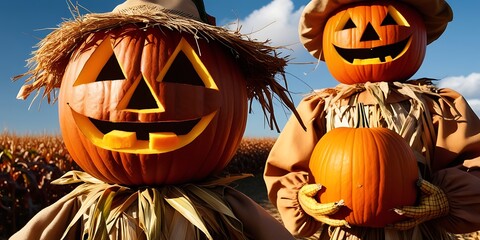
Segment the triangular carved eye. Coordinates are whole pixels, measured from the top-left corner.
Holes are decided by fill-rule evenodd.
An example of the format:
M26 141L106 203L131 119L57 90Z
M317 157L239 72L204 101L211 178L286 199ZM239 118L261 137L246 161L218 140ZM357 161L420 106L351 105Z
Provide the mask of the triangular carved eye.
M381 26L396 25L401 26L410 27L410 24L408 22L400 12L392 6L390 6L392 5L388 6L388 11L386 15L381 24Z
M113 51L110 37L108 37L103 40L95 50L90 57L86 62L78 76L77 80L75 81L74 86L96 82L102 81L125 80L126 77Z
M356 26L354 22L349 18L345 25L344 26L342 30L354 28L356 28Z
M391 13L387 13L386 17L384 19L381 24L381 26L392 25L398 25L394 18L389 14Z
M206 86L196 71L194 67L187 57L183 51L180 51L176 57L172 64L166 73L165 77L163 78L163 82L169 82L173 83L186 84L200 86Z
M177 47L168 60L156 80L158 82L164 82L186 84L196 86L202 86L206 88L214 89L218 90L218 87L199 57L194 50L186 40L182 38Z
M356 24L353 21L348 13L346 12L342 17L339 22L336 28L336 31L339 31L349 29L357 28Z

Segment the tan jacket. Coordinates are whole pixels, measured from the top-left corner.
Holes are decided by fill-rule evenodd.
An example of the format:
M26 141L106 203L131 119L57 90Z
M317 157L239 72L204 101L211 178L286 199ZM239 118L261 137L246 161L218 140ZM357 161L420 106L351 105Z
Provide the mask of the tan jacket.
M365 103L371 127L379 126L391 128L404 137L418 155L423 177L441 188L448 196L450 207L449 215L435 220L434 225L442 227L449 232L458 233L474 232L480 229L480 171L476 169L480 164L480 121L461 95L450 89L437 89L432 85L421 81L412 84L400 83L380 83L351 86L340 84L336 88L320 90L304 98L297 109L306 127L305 131L294 117L290 118L273 147L267 161L264 176L270 200L278 209L286 228L296 236L310 236L319 230L322 224L303 212L297 200L298 191L305 183L310 183L308 162L316 142L330 129L341 126L354 126L355 120L353 116L357 102Z

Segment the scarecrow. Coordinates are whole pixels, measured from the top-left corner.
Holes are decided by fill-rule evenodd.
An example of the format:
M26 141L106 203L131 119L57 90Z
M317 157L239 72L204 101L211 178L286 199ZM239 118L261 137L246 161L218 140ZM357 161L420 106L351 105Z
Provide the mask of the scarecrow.
M296 108L306 128L294 118L289 119L272 149L267 161L264 176L270 200L278 209L286 228L295 236L310 236L320 231L319 239L452 239L458 234L474 232L480 230L480 171L480 121L462 96L451 89L441 89L432 84L433 79L409 80L422 64L427 46L441 35L452 18L452 10L444 0L409 0L355 1L311 0L304 10L299 25L300 38L306 49L316 58L324 61L333 77L341 83L335 87L315 91L304 98ZM370 127L366 129L356 128L362 125Z
M28 77L19 94L23 99L43 88L43 95L49 102L58 98L50 95L58 88L59 119L62 137L72 157L85 172L73 171L56 180L55 184L80 184L74 191L40 212L11 239L293 239L292 235L260 206L228 184L244 176L222 176L222 171L235 152L242 138L245 127L249 100L258 99L273 128L276 125L271 101L275 95L294 110L288 91L275 77L282 74L287 60L276 55L276 49L263 42L252 41L243 35L215 26L213 17L207 15L202 1L182 0L128 0L107 13L92 13L64 22L40 42L31 60L32 68L23 77Z

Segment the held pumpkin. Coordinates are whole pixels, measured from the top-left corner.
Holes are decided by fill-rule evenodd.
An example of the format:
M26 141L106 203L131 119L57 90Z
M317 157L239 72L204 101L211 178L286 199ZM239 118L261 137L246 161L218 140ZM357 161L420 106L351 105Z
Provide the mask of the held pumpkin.
M425 56L427 41L427 32L422 17L412 8L398 1L387 1L364 2L341 9L329 18L325 26L323 38L323 51L325 63L333 77L341 83L350 84L382 81L387 82L408 80L420 67Z
M332 130L324 135L317 144L312 154L309 167L315 182L323 185L323 189L318 195L320 203L334 202L344 199L345 205L331 217L335 219L344 219L351 225L371 227L384 227L388 224L397 222L405 218L392 211L394 207L409 206L414 205L416 200L416 182L419 178L415 155L403 138L393 131L385 128L353 128L341 127Z
M221 44L200 39L195 39L193 35L159 27L144 28L132 24L104 32L100 31L92 34L73 54L64 74L59 96L59 116L61 132L67 148L75 160L83 170L106 182L130 185L150 185L173 184L198 180L222 170L228 163L242 138L246 123L247 111L247 90L242 72Z

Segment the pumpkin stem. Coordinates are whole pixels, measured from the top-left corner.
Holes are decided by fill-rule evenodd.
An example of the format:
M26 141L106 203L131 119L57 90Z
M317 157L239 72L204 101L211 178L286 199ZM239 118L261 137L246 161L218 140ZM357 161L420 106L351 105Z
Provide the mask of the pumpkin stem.
M355 128L369 128L369 124L367 116L365 112L364 104L360 102L361 103L357 103L356 107L357 117L357 122Z

